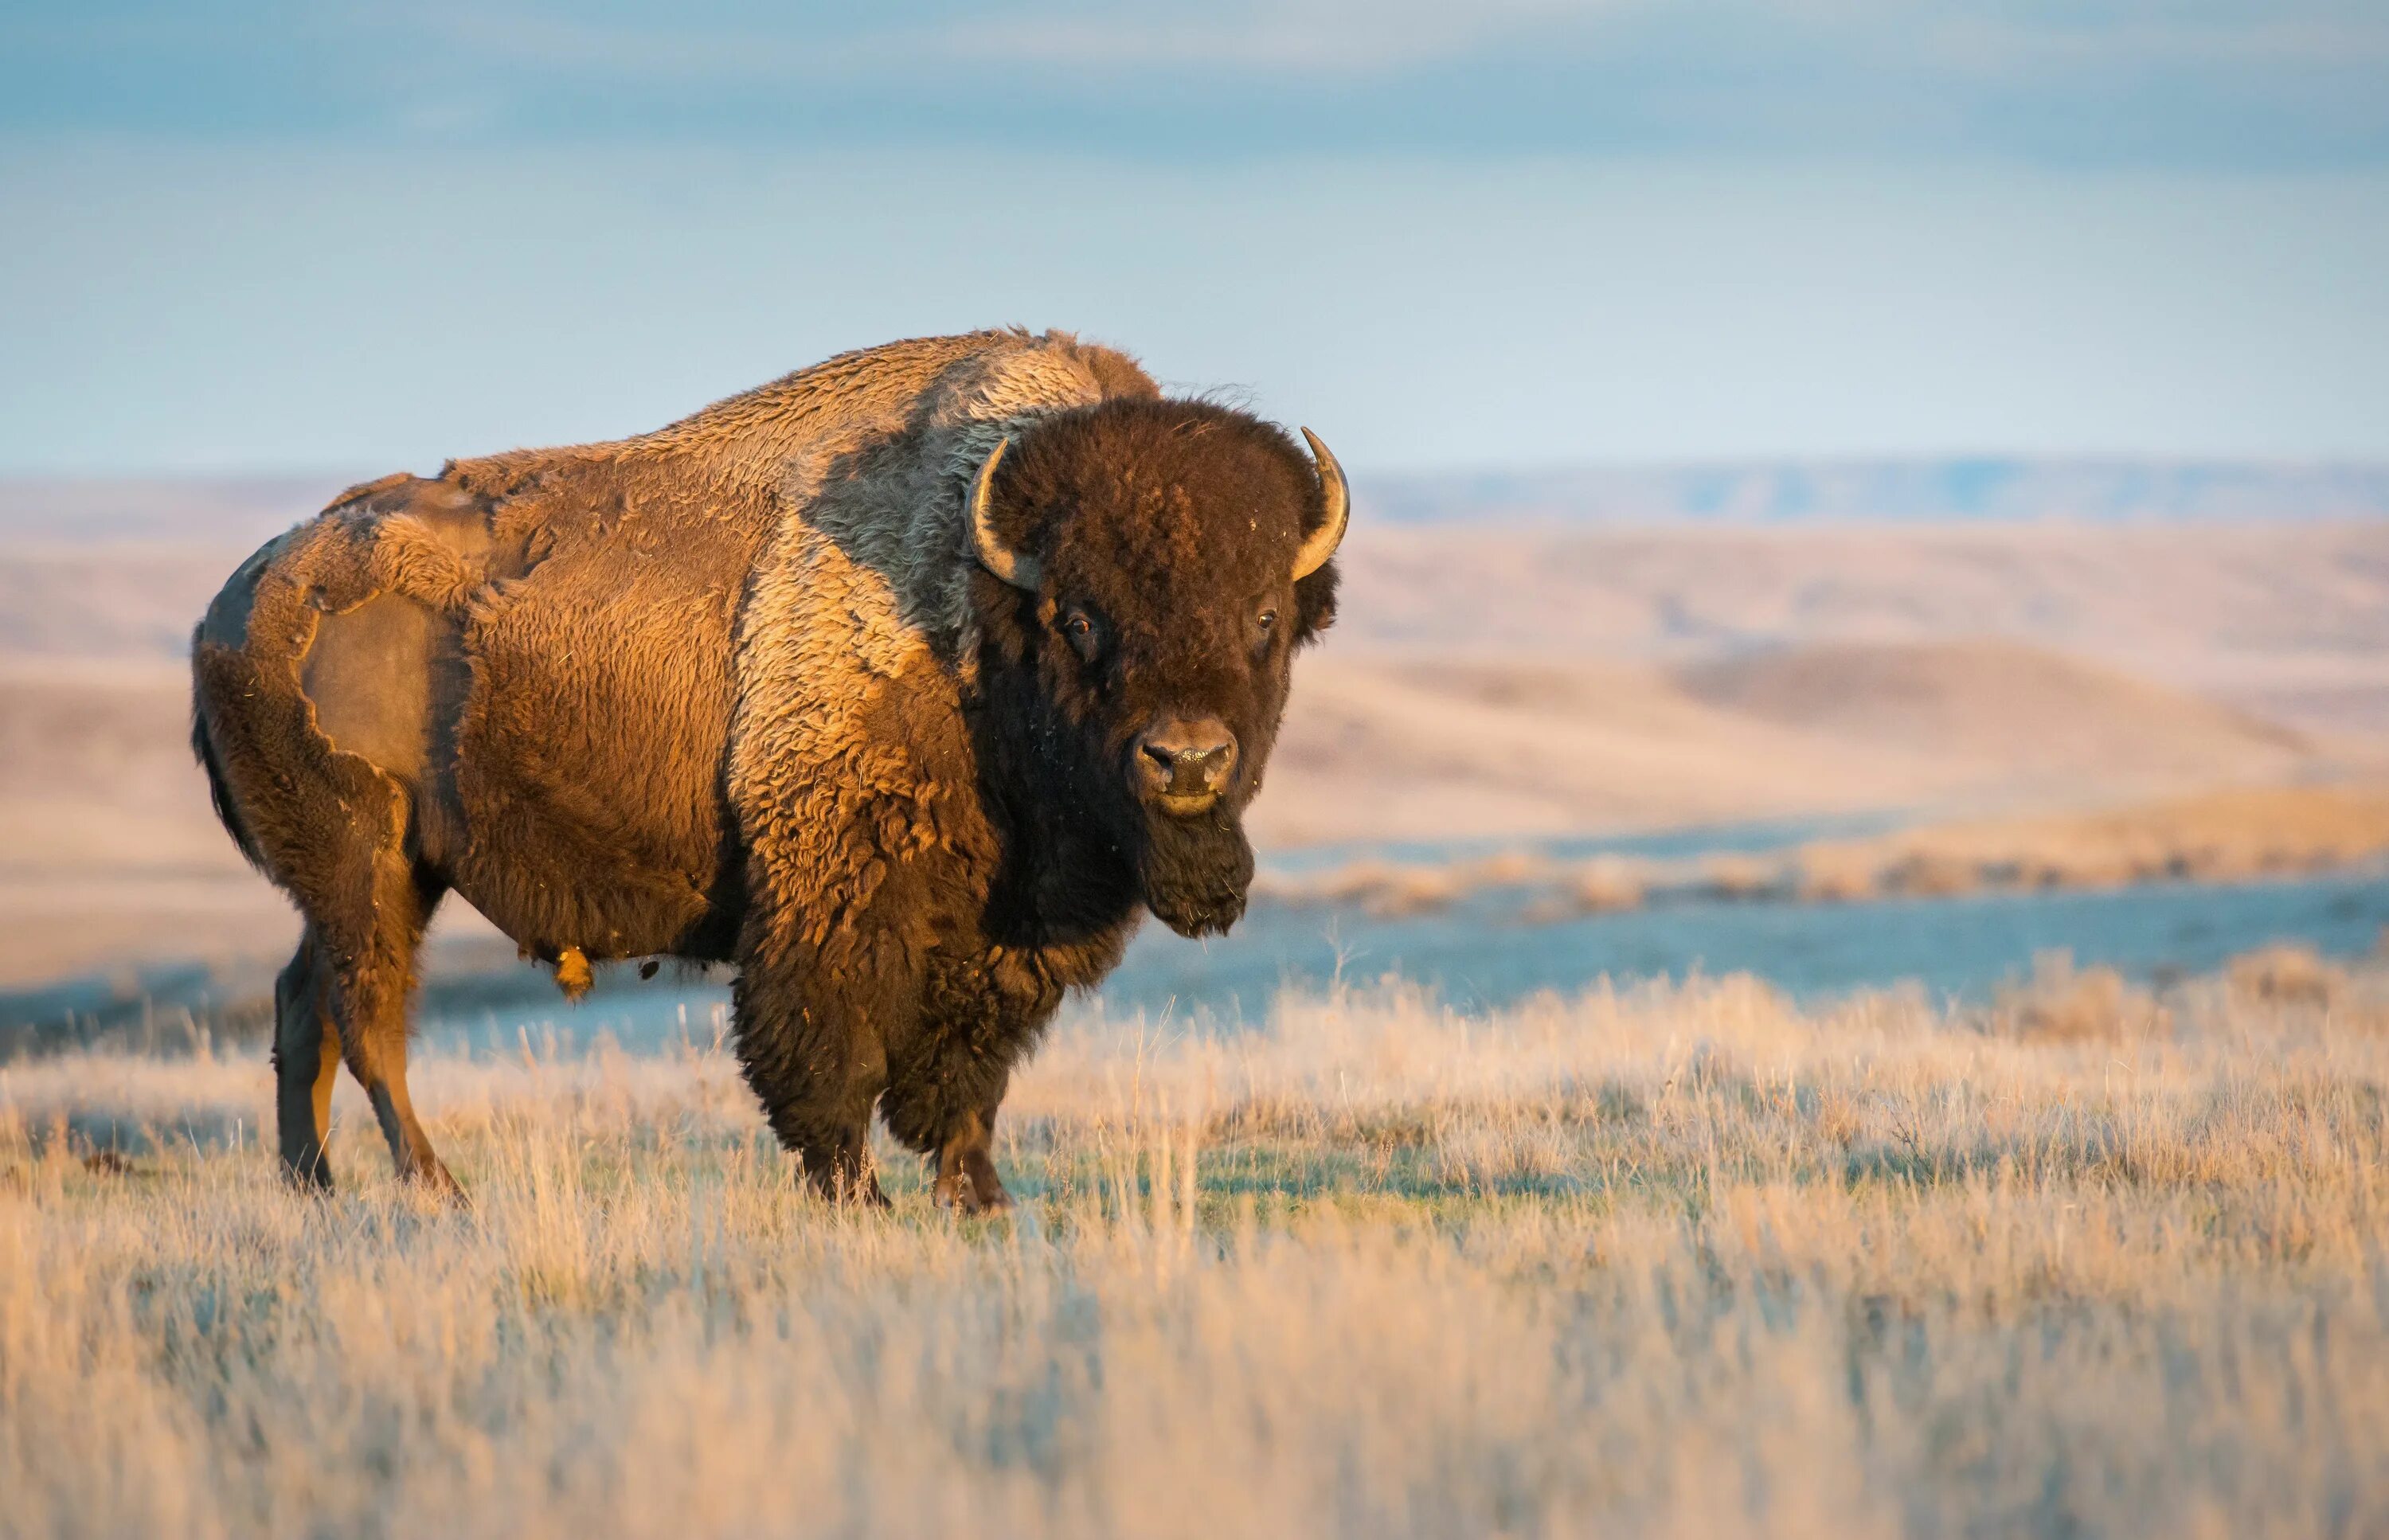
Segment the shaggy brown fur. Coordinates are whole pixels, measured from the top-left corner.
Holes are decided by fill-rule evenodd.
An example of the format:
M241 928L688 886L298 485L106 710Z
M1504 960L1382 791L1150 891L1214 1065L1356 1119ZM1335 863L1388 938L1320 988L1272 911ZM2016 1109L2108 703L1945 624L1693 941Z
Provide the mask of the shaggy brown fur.
M1214 405L1166 401L1131 359L1063 335L1006 331L908 341L833 359L637 439L451 463L435 480L399 476L356 489L243 564L195 634L195 744L224 821L246 854L297 900L307 928L276 997L281 1153L295 1177L328 1184L323 1144L333 1064L343 1058L367 1090L401 1171L453 1188L407 1101L406 1012L423 926L453 889L577 989L592 961L662 955L737 963L737 1051L774 1129L824 1191L878 1196L863 1157L875 1104L899 1139L937 1161L939 1199L973 1208L1006 1202L988 1152L1005 1082L1068 988L1092 985L1113 966L1143 907L1190 935L1225 927L1240 913L1252 863L1239 826L1279 724L1292 652L1332 618L1334 566L1293 581L1294 553L1326 515L1310 461L1278 429ZM1158 723L1195 720L1233 735L1233 769L1214 806L1177 817L1140 789L1139 737ZM976 468L1008 437L994 485L995 524L1044 574L1034 594L1000 582L974 562L965 500Z

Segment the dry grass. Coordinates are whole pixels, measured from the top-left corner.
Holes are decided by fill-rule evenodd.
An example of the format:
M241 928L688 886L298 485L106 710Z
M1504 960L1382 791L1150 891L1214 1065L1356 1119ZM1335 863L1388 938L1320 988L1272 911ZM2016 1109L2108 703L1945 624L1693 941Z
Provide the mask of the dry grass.
M1931 895L1967 891L1982 886L2086 888L2162 880L2233 881L2344 869L2389 855L2389 788L2375 784L2244 787L2088 813L2005 819L1928 827L1872 840L1820 844L1805 847L1798 857L1808 884L1818 889L1844 884L1852 869L1871 872L1876 891Z
M2030 980L2000 987L1987 1022L1991 1029L2028 1040L2055 1041L2138 1041L2158 1037L2173 1030L2173 1012L2149 991L2133 985L2114 968L2100 966L2078 970L2068 954L2038 957ZM2308 948L2283 945L2258 955L2297 960L2280 966L2302 976L2328 966ZM2234 967L2233 985L2238 986L2240 970Z
M954 1225L931 1210L908 1161L889 1215L830 1212L804 1197L722 1058L424 1063L418 1095L476 1203L466 1214L426 1209L390 1183L360 1108L342 1109L340 1197L312 1203L278 1190L258 1142L268 1074L255 1058L49 1060L0 1070L0 1533L29 1534L2369 1534L2389 1528L2388 980L2274 959L2150 1000L2051 969L1978 1017L1892 993L1807 1013L1747 979L1591 994L1470 1020L1403 993L1286 1003L1265 1034L1186 1037L1082 1022L1061 1034L1015 1091L1002 1161L1026 1203L1016 1222Z

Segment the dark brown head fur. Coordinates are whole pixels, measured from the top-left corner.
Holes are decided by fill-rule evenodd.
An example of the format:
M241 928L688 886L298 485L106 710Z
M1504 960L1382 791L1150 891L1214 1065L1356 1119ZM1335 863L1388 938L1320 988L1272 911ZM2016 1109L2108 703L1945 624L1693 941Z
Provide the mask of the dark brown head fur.
M1309 455L1277 427L1227 408L1188 401L1118 400L1051 417L1022 436L999 466L993 486L994 528L1011 548L1036 555L1040 586L1032 594L983 573L976 581L986 642L980 668L998 742L987 745L1037 808L1033 821L1082 846L1089 883L1125 883L1163 921L1189 936L1225 929L1242 913L1253 867L1240 816L1259 786L1285 703L1293 653L1332 622L1337 575L1332 563L1296 581L1297 549L1326 516L1321 482Z

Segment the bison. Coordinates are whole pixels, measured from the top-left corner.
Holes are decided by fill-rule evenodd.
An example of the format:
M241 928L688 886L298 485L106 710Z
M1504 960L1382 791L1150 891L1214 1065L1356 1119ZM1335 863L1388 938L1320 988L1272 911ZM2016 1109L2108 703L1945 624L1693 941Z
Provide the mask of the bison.
M968 1212L1006 1205L990 1139L1010 1077L1068 989L1092 986L1115 966L1143 910L1189 937L1225 930L1242 914L1254 864L1240 818L1259 785L1287 697L1292 655L1332 621L1348 493L1332 453L1226 405L1166 397L1131 357L1062 334L1006 330L899 342L830 359L648 434L610 443L498 454L359 486L249 558L218 593L194 634L194 743L222 821L247 858L293 898L305 928L276 986L274 1049L281 1162L296 1182L326 1188L327 1101L339 1061L364 1088L401 1175L456 1191L409 1102L406 1023L420 939L443 896L459 894L577 996L594 960L663 958L735 963L735 1052L773 1130L823 1193L884 1203L866 1153L875 1106L896 1139L935 1162L935 1199Z

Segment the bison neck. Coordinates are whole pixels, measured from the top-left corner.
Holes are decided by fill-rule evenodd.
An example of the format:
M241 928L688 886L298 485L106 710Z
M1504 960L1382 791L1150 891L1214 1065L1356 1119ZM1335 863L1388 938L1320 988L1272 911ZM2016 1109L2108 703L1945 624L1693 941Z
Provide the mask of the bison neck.
M990 797L1003 854L988 898L983 924L990 942L1012 948L1074 948L1113 935L1123 939L1141 915L1142 891L1134 861L1119 843L1088 820L1042 800L996 795Z
M1105 796L1108 790L1095 767L1076 763L1054 746L1069 741L1027 688L999 676L983 697L966 708L981 799L1002 854L986 898L982 927L990 943L1005 948L1073 949L1122 944L1142 913L1143 891L1131 832Z

